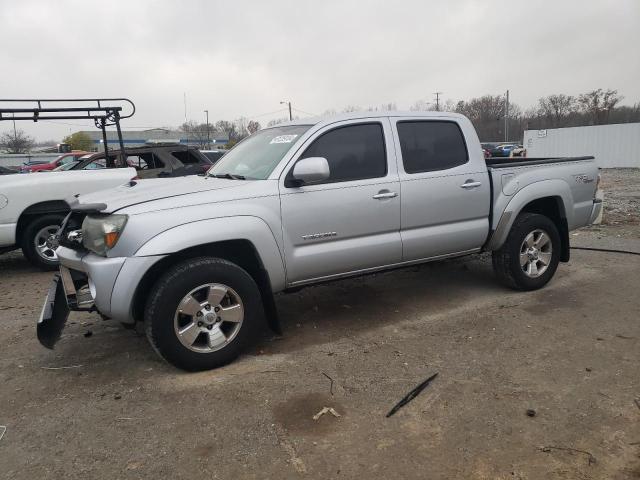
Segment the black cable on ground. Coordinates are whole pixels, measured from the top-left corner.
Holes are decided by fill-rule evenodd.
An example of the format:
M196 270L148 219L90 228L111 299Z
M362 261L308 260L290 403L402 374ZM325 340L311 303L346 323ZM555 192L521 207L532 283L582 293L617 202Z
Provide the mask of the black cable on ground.
M571 249L579 250L594 251L613 253L618 253L636 255L640 255L640 252L636 252L623 250L611 249L596 248L590 247L576 247L572 246Z

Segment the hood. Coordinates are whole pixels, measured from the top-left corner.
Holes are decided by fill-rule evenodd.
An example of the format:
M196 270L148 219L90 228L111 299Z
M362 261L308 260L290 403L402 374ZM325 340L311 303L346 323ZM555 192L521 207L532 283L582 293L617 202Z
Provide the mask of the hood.
M111 213L123 208L163 199L176 198L176 203L180 203L180 197L203 192L232 189L247 188L255 181L229 180L198 176L186 176L162 179L156 179L134 180L126 184L113 188L83 195L78 198L79 205L92 204L106 206L102 211Z

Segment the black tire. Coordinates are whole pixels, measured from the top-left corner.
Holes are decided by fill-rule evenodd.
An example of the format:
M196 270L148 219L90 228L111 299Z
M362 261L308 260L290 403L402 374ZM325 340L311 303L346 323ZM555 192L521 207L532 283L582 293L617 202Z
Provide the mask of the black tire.
M168 362L179 368L190 371L207 370L222 366L232 361L253 341L265 322L264 312L259 289L252 277L244 269L224 259L205 257L186 260L176 265L167 271L152 288L146 304L144 319L147 338L158 354ZM188 293L200 286L213 283L222 284L229 287L240 297L244 311L243 319L235 336L224 346L218 350L203 353L191 350L181 342L174 328L174 320L179 304Z
M48 214L34 218L28 223L23 232L21 239L21 247L24 255L31 264L42 270L46 271L57 270L59 263L56 257L51 257L51 260L44 258L38 251L35 244L36 236L43 228L51 226L60 226L65 218L64 215L56 214Z
M500 282L510 288L525 291L535 290L541 288L549 282L555 273L559 264L561 247L561 238L557 228L553 221L544 215L529 213L522 213L516 219L503 246L498 250L493 252L492 261L494 270ZM549 236L551 243L551 259L545 271L537 277L533 278L526 274L520 263L520 249L526 237L535 230L541 230Z

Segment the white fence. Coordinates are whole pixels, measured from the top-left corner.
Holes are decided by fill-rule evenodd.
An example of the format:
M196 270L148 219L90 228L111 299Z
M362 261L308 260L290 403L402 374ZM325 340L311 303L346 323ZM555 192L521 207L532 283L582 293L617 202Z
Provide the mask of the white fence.
M599 167L604 168L640 168L640 123L621 124L577 127L541 130L525 130L523 144L526 149L528 157L594 156Z

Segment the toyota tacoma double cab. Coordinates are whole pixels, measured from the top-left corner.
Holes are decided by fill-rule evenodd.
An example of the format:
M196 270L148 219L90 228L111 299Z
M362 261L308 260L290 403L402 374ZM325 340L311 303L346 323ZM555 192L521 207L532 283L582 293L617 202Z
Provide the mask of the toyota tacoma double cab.
M317 119L302 119L262 130L239 143L203 176L129 183L105 192L83 195L70 201L70 212L59 233L60 272L55 275L37 325L38 339L51 349L59 338L70 310L89 310L132 326L141 321L151 345L165 360L187 371L218 367L236 358L264 325L278 327L274 294L334 279L491 250L496 277L508 287L521 290L539 289L551 280L560 262L569 261L569 231L587 225L596 218L602 206L596 195L599 176L593 157L531 159L485 159L475 129L466 117L446 112L368 113Z

